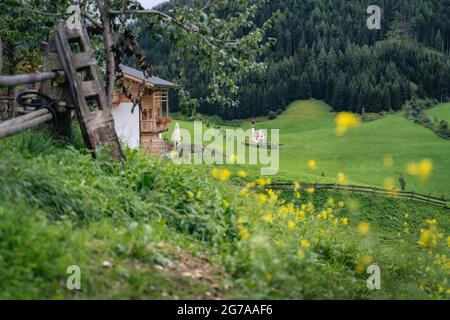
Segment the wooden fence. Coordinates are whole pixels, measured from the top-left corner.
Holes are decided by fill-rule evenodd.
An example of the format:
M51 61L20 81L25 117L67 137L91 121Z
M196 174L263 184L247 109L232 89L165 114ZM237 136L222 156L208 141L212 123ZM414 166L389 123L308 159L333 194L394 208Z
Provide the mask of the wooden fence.
M445 197L439 198L414 192L410 192L397 190L391 190L374 187L351 185L327 184L317 184L302 184L300 189L305 190L312 188L316 190L335 190L344 191L352 193L371 194L394 198L399 198L408 200L421 202L443 207L450 209L450 200ZM294 183L275 183L266 187L274 190L293 189L294 187Z

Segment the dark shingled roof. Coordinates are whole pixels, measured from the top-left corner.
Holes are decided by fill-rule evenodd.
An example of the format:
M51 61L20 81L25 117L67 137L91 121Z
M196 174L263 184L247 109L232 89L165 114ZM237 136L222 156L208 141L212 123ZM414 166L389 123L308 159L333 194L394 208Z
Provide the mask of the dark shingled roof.
M178 86L169 81L160 78L155 76L150 76L152 77L147 77L146 82L147 82L155 86L161 87L174 88ZM120 67L124 75L127 75L140 80L144 80L144 74L142 71L129 67L125 65L120 65Z

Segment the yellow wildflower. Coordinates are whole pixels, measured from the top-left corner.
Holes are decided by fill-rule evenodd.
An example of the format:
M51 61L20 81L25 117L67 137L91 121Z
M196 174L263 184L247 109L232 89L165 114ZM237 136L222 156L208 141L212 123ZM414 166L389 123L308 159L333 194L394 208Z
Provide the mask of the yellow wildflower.
M220 169L214 168L211 173L214 178L221 181L225 181L229 180L231 176L231 172L227 169Z
M294 185L294 190L296 191L300 190L301 186L298 182L295 182Z
M268 214L264 216L263 215L262 220L263 220L267 222L268 223L272 224L273 222L273 216L272 214Z
M225 199L223 199L223 206L226 210L229 206L229 202Z
M315 188L311 187L311 188L306 189L306 192L309 194L313 194L315 192Z
M438 287L438 293L441 294L445 292L446 291L444 287L443 286L439 284Z
M241 217L239 217L236 222L238 225L243 225L245 222L245 220Z
M365 236L369 233L370 227L370 226L368 222L363 222L358 225L358 231L360 235L364 237Z
M340 185L344 185L347 184L347 179L344 173L340 172L339 174L338 172L338 182Z
M437 245L437 241L436 236L432 230L428 229L422 229L421 231L420 238L418 242L419 245L425 248L432 248L436 246Z
M355 271L359 273L361 273L365 271L368 266L373 262L372 257L366 255L361 257L360 257L357 264Z
M238 172L238 176L241 178L243 178L247 177L247 172L243 170L239 170Z
M272 182L270 178L265 179L263 178L259 178L256 180L256 184L262 187L272 184L270 183Z
M347 219L349 218L346 217L342 218L342 224L344 225L348 225L349 220Z
M220 170L216 168L213 168L211 171L212 178L213 177L217 179L219 178L219 172Z
M308 168L311 170L315 170L317 168L317 164L315 160L309 160L308 163Z
M428 178L431 173L433 166L432 161L429 159L425 159L418 163L409 163L406 168L408 173L409 174L418 178L423 182L425 182Z
M341 208L341 209L345 207L345 203L342 201L338 203L339 208Z
M194 193L190 191L188 191L187 194L189 198L189 199L193 199L194 197Z
M300 242L300 244L301 248L306 249L307 249L311 246L310 245L309 241L308 241L304 239L303 238Z
M246 197L248 194L248 190L244 188L245 189L241 189L239 194L240 194L241 197Z
M249 231L245 228L241 228L239 232L240 234L241 239L245 241L247 241L248 240L250 236Z
M263 204L265 204L268 200L267 196L264 194L258 194L257 197L258 201Z
M328 198L326 203L328 207L334 207L335 205L334 199L332 198Z
M294 230L296 226L296 223L293 221L289 221L288 224L288 229L290 230Z
M295 198L298 199L302 198L301 197L301 196L300 192L296 192L295 194Z
M335 120L336 124L336 128L335 132L337 136L344 136L350 128L354 128L358 127L361 123L361 118L358 116L352 113L348 112L342 112L337 115L337 116Z
M229 180L231 176L231 172L227 169L223 169L223 171L222 169L219 176L219 180L224 181L225 181Z
M250 182L246 184L246 188L249 189L255 188L256 184L255 182Z
M305 258L305 254L303 250L299 250L296 255L298 255L296 256L302 260Z
M269 189L268 192L269 198L270 196L270 201L274 203L278 200L278 195L271 189Z

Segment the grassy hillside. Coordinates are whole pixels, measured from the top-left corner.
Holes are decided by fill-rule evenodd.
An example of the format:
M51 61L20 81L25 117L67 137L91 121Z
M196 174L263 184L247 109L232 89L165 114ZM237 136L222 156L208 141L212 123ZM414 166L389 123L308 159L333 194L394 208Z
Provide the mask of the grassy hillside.
M427 111L427 115L428 115L430 119L434 120L436 118L439 120L444 120L450 122L450 103L446 103L438 106Z
M385 179L392 178L397 184L401 173L405 173L406 185L408 190L424 193L431 193L437 196L445 195L450 196L450 184L448 180L448 173L450 169L450 141L439 138L432 132L408 120L401 114L390 115L374 121L364 123L358 128L350 130L344 137L335 136L335 115L329 111L330 107L321 101L313 100L293 102L284 113L275 120L259 122L257 128L266 129L279 129L283 146L280 152L280 170L278 178L292 181L296 179L305 182L327 181L335 183L339 172L346 173L349 183L379 186L383 187ZM433 171L427 183L422 183L416 179L406 174L406 167L408 163L421 161L423 159L431 159L433 163ZM391 167L386 167L383 162L386 155L392 156L394 162ZM317 169L312 171L308 168L307 164L310 159L317 161ZM192 129L192 123L180 121L181 128ZM242 128L249 128L251 123L243 123Z
M449 270L449 237L448 210L389 199L333 193L299 194L294 189L278 194L264 189L265 180L250 182L224 171L212 175L210 170L201 166L177 166L168 161L151 160L139 152L127 150L127 162L120 164L101 156L95 161L84 151L73 146L56 146L38 131L0 141L0 298L68 298L83 299L92 298L137 299L216 298L367 299L390 298L448 299L450 294L448 280ZM378 263L383 271L382 291L367 290L365 268L372 263ZM81 268L81 290L67 290L67 267L75 264Z

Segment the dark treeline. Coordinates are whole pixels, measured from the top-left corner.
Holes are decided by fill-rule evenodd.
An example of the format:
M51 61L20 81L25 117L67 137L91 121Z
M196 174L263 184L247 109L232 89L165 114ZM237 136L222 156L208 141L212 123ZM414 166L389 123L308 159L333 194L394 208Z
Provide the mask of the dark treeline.
M375 112L397 110L414 94L420 97L432 97L444 102L450 95L450 0L394 0L376 1L382 8L382 30L369 30L366 25L368 15L365 10L373 1L353 0L278 0L269 2L256 18L257 23L262 23L278 9L282 14L268 36L278 39L277 43L265 56L268 66L264 73L251 75L240 84L239 107L233 108L201 103L198 111L205 114L216 114L226 119L243 118L266 115L271 111L282 110L293 100L313 98L326 100L336 111ZM178 78L194 98L206 96L208 79L196 70L195 59L181 60L177 51L168 40L154 38L149 31L139 39L152 64L154 73L170 79ZM172 104L172 110L180 110L176 96ZM178 76L180 70L184 70L182 77Z

